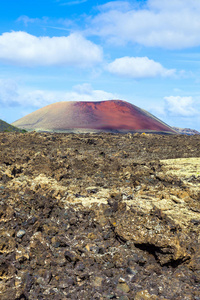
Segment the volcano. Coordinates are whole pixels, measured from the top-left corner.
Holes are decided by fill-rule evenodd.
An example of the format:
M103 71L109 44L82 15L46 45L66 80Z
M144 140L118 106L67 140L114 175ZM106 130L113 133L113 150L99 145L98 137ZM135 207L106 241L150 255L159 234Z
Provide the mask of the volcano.
M100 131L115 132L144 132L167 133L177 133L172 128L148 112L140 108L125 101L119 100L106 100L108 101L90 102L77 101L62 102L58 102L51 104L33 112L14 122L12 125L19 127L17 128L25 129L29 131L34 131L67 132L96 132Z

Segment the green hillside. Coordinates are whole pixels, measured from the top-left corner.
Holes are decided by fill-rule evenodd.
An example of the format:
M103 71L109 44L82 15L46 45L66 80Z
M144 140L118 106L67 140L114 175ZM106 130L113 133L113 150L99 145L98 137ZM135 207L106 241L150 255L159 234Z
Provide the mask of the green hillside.
M2 120L0 120L0 132L25 132L25 130L22 130L14 126L9 124Z

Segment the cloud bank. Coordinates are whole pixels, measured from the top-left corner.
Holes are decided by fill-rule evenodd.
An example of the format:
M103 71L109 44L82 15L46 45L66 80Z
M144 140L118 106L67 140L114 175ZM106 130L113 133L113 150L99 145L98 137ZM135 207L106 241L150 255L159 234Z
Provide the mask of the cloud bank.
M166 69L159 63L149 59L148 57L130 57L126 56L128 57L124 57L116 59L112 62L113 63L108 64L107 69L109 72L120 76L124 76L134 78L143 78L160 76L165 77L171 76L175 74L175 70L173 69Z
M17 100L19 95L18 94L18 87L16 82L12 80L8 79L0 79L0 104L3 106L12 106L17 104L18 102Z
M103 55L101 48L77 33L73 33L68 36L58 37L51 37L45 36L41 37L37 37L21 31L6 32L0 35L0 62L29 67L42 66L68 66L89 67L102 61Z
M168 114L172 116L176 116L187 117L195 116L200 113L198 111L194 106L194 102L192 97L190 96L187 97L175 96L164 97L165 103L165 109Z
M150 47L160 47L168 49L180 49L198 46L200 45L200 1L196 0L175 0L171 1L167 0L149 0L140 3L133 1L134 2L113 1L99 7L100 12L92 20L88 33L102 37L111 43L122 44L130 42Z
M0 105L3 107L11 107L18 106L26 108L29 107L34 107L35 109L40 108L47 105L55 102L64 101L97 101L108 100L118 98L117 95L101 90L97 90L93 89L91 85L87 83L74 86L71 91L65 92L54 91L40 90L31 90L27 91L22 88L20 88L16 82L12 80L8 80L0 79Z

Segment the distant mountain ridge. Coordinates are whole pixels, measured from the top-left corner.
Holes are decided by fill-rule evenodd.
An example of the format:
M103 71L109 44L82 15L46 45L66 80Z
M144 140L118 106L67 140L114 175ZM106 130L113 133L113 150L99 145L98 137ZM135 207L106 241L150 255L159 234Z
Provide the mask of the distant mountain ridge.
M11 125L8 123L0 119L0 132L23 132L24 130L18 128L12 125Z
M89 102L79 101L57 102L44 107L16 121L12 124L18 127L31 131L68 132L125 132L143 132L162 133L175 134L176 132L171 127L148 112L128 102L120 100L105 100L107 101Z
M171 127L178 132L178 133L188 135L193 135L198 134L199 136L200 132L198 131L193 129L187 128Z

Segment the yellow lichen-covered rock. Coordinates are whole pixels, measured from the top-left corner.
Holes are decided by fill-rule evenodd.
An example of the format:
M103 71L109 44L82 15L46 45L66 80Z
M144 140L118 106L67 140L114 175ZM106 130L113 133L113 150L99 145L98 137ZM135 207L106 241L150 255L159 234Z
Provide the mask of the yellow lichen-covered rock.
M159 300L159 297L158 296L149 294L147 290L143 290L141 291L136 293L135 298L133 299L138 300ZM164 298L161 299L165 300Z

